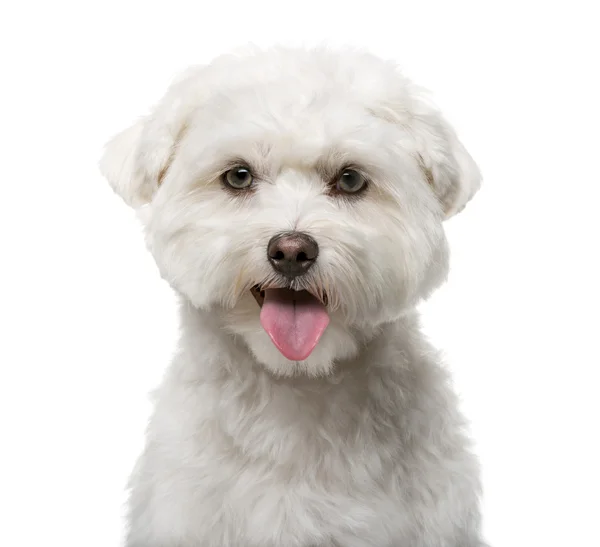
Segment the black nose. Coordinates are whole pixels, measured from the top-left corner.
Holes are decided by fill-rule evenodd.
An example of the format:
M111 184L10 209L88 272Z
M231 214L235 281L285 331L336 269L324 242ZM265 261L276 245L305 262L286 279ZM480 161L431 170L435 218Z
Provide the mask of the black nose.
M319 251L318 246L315 240L306 234L299 232L287 232L275 236L270 240L267 250L268 259L275 270L288 278L293 278L305 274L315 262Z

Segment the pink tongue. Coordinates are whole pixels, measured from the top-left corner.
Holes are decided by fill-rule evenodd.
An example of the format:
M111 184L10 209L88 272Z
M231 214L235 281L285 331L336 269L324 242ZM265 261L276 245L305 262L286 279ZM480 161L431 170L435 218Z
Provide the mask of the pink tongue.
M274 344L288 360L299 361L306 359L313 351L329 322L329 318L325 306L311 294L306 291L293 291L289 289L269 289L265 291L265 296L260 316L261 324L270 337Z

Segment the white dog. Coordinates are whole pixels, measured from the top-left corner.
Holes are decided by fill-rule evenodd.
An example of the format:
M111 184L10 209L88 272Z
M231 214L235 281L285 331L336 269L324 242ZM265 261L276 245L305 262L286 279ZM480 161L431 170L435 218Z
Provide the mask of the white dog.
M121 198L139 211L149 247L163 276L181 297L181 339L178 352L158 392L145 450L131 478L128 547L481 547L478 470L446 371L420 332L415 306L446 279L449 255L442 221L462 209L481 184L479 171L450 126L393 64L357 51L300 50L280 48L226 56L184 74L151 113L108 143L100 167Z

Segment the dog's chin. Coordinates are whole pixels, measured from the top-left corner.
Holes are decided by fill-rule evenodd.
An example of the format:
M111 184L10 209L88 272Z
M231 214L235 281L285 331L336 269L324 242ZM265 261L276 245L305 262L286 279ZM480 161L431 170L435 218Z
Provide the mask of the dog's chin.
M355 338L333 318L331 322L311 354L305 359L301 361L292 361L286 358L273 343L257 321L257 327L254 333L244 333L243 338L253 355L259 363L272 373L278 376L287 376L304 375L314 377L330 375L335 369L336 363L350 359L358 354L358 344Z
M238 301L234 308L225 312L225 327L243 341L257 362L271 373L277 376L287 377L301 375L313 377L327 376L333 373L337 364L357 356L359 349L359 342L350 328L345 324L337 312L330 313L328 325L308 357L300 361L291 360L284 356L264 329L260 319L261 305L250 293Z

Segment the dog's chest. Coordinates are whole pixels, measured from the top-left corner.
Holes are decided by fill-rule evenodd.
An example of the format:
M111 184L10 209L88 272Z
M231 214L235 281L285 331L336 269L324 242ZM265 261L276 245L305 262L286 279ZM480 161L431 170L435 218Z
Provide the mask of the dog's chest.
M202 423L200 436L196 433L185 452L191 455L174 473L181 476L177 482L186 492L178 491L177 499L186 505L183 510L190 515L186 525L195 528L189 531L191 537L205 537L208 526L215 545L326 547L331 546L357 547L394 545L399 541L410 541L420 509L414 493L422 490L431 491L436 485L423 484L426 476L407 472L413 462L412 448L404 437L403 415L397 410L376 408L348 392L338 397L336 404L318 404L308 395L284 391L262 406L239 408L229 402Z
M369 393L361 382L331 387L324 392L295 387L261 392L255 385L244 392L229 384L213 388L176 389L162 402L150 430L151 441L132 481L132 506L140 516L133 519L142 536L165 542L175 534L179 546L210 547L236 546L251 547L369 547L436 545L423 537L451 537L453 513L461 514L464 480L460 476L469 469L461 450L454 450L456 435L450 423L434 425L420 410L409 389L400 389L392 377L369 382Z
M222 470L215 470L201 482L205 496L198 498L198 515L203 514L211 519L214 527L211 536L221 536L222 545L237 545L243 539L245 546L271 546L281 545L302 547L317 546L386 546L393 540L406 539L411 528L407 508L409 493L412 489L402 468L373 445L353 454L353 448L329 450L297 448L297 460L285 464L246 459L240 453L221 457Z

